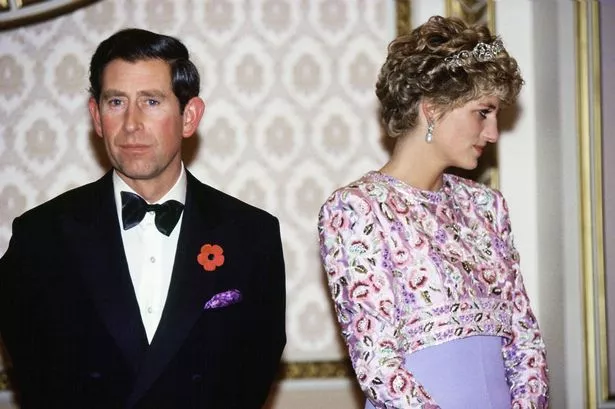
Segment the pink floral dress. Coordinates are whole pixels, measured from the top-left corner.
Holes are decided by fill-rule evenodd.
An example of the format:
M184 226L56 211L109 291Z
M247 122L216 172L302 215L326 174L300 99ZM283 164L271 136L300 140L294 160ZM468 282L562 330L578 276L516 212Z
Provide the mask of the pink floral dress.
M503 337L502 354L513 409L542 409L548 407L548 385L545 346L527 296L519 269L519 256L513 244L507 207L502 194L485 186L453 175L445 174L442 188L436 192L418 190L396 179L378 172L370 172L357 181L334 192L322 207L318 223L322 259L338 318L359 383L372 403L379 408L439 408L411 372L404 369L405 357L424 348L476 335Z

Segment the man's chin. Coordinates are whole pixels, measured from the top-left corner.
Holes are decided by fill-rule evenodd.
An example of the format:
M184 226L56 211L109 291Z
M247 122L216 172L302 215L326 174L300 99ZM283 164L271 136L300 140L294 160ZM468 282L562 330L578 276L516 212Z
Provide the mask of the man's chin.
M157 177L157 173L150 170L131 169L119 168L115 168L119 175L124 179L144 181L155 179Z

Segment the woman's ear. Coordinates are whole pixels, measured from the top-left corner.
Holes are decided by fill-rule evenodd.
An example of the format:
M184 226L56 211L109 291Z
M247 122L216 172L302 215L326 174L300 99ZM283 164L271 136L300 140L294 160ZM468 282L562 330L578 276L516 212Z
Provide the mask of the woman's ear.
M420 103L420 110L427 124L433 123L437 117L437 110L436 106L433 102L424 99Z

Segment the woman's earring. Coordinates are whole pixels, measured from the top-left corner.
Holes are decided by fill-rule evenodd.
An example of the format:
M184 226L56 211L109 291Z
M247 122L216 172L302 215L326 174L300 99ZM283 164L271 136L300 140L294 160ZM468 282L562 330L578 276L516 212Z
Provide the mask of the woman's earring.
M433 135L434 125L431 121L428 125L427 132L425 136L425 140L427 143L431 143L433 138Z

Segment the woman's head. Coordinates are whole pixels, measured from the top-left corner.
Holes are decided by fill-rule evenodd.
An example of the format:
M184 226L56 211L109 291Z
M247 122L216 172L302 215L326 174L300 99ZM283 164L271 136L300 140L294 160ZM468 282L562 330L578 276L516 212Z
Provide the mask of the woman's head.
M393 137L404 135L415 127L421 101L428 102L443 114L463 105L468 102L486 96L495 96L504 104L510 104L516 99L523 82L515 59L509 56L499 39L484 26L469 26L459 19L435 16L408 34L400 36L389 45L387 58L381 70L376 86L376 93L381 103L381 115L388 134Z

